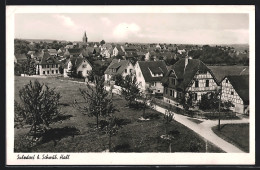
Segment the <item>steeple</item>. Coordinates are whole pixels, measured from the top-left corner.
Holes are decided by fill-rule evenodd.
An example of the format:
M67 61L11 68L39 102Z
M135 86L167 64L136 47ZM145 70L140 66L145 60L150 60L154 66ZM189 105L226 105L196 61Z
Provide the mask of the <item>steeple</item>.
M87 37L86 32L85 30L83 37L83 43L87 43L88 38Z

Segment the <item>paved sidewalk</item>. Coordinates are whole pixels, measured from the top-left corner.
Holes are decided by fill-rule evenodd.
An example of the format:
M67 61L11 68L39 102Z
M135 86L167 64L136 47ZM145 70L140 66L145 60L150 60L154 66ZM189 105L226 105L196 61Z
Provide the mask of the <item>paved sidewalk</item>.
M224 140L215 134L211 129L214 126L218 125L218 120L206 120L203 122L199 124L193 122L189 120L187 116L185 116L178 114L174 114L174 119L185 126L189 128L201 136L205 139L209 141L220 148L224 151L228 153L244 153L244 151L240 150L240 149ZM248 119L243 119L241 120L221 120L221 124L236 123L247 123L249 122ZM165 113L165 109L161 107L157 106L154 109L164 114Z

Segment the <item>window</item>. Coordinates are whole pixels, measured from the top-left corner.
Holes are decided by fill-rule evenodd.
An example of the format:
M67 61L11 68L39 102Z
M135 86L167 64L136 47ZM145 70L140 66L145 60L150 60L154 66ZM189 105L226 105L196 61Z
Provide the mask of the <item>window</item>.
M56 68L58 68L58 64L56 64Z
M168 92L168 89L166 87L165 89L165 94L169 93Z
M130 69L130 73L132 73L132 69Z
M197 93L194 93L194 100L197 100Z
M47 68L49 68L49 65L47 65Z
M160 92L160 90L157 91Z
M43 74L45 74L45 71L43 71Z
M195 82L195 87L199 87L199 81L197 79Z
M57 75L58 74L58 70L56 70Z
M125 73L127 73L127 69L125 69Z
M45 68L45 65L42 65L42 68Z
M54 70L52 70L52 74L54 74Z
M49 74L49 71L47 71L47 74Z
M170 92L170 96L174 95L171 93L173 93L171 89Z
M228 79L226 79L226 83L228 83Z
M231 95L234 95L234 93L235 92L231 91Z
M209 87L209 80L206 80L206 87Z
M176 85L176 79L173 78L172 80L172 84L175 85Z

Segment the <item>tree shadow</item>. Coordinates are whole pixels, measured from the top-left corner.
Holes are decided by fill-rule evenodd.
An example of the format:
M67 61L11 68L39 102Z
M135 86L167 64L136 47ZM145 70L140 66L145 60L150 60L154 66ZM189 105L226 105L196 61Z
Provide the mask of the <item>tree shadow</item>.
M70 106L70 104L66 103L59 103L60 106Z
M57 141L59 141L63 138L69 137L70 136L74 138L75 135L80 135L80 130L78 130L78 129L74 127L70 127L66 126L67 127L59 128L55 128L47 130L46 132L42 134L40 138L42 139L39 141L39 145L40 144L46 143L52 141L54 142L54 146L58 145L57 144Z
M68 119L74 116L70 115L67 115L61 114L57 116L53 119L53 122L63 121Z

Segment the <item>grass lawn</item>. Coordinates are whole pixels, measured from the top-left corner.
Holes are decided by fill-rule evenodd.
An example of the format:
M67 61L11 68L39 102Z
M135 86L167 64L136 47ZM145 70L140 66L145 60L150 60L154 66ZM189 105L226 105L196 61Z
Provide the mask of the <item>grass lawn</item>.
M55 87L57 91L61 93L62 97L60 102L61 104L61 112L64 114L56 122L50 125L52 129L48 134L44 136L41 143L31 147L28 147L26 138L26 134L29 130L29 127L19 128L20 129L15 128L15 152L102 152L108 148L108 136L102 132L98 132L95 130L96 120L94 117L85 116L76 110L72 105L75 98L79 103L83 101L78 89L87 87L83 84L65 81L61 81L55 78L50 78L42 79L38 78L39 82L45 83L51 87ZM121 97L117 95L114 95L114 103L119 111L114 114L125 121L125 125L119 130L118 135L112 137L112 151L119 152L168 152L169 148L169 144L165 140L160 138L161 135L165 134L165 128L163 116L162 114L150 109L147 110L147 114L156 114L155 118L148 121L140 121L138 118L142 116L142 110L135 110L125 107L126 101ZM172 142L172 152L205 152L205 141L198 135L183 125L175 121L172 121L167 128L169 133L170 131L177 132L173 141ZM15 77L15 100L19 101L18 91L31 80L37 78L19 77ZM223 151L212 144L208 144L208 152L213 152L218 153Z
M229 142L233 144L242 150L246 152L249 152L249 124L247 123L243 124L227 124L223 125L221 131L218 131L218 127L216 126L211 129L220 137Z

